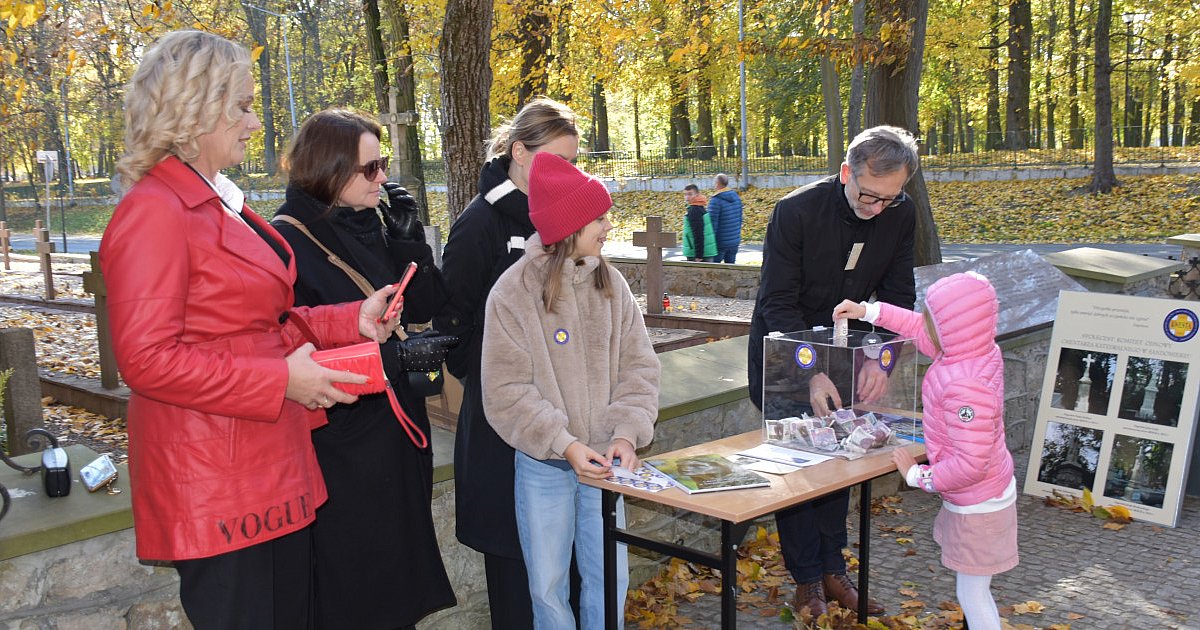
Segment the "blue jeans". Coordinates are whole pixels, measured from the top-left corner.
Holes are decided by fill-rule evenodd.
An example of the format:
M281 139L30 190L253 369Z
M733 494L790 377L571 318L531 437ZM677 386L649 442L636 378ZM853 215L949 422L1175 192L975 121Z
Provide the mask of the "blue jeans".
M718 253L715 258L714 262L734 264L740 243L735 243L735 244L723 246L718 246Z
M576 628L575 619L569 603L569 571L573 544L581 582L579 627L583 630L604 628L603 535L600 490L579 483L575 472L537 460L517 450L515 457L515 489L517 528L528 573L535 630L559 630ZM626 545L620 543L617 550L618 627L623 627L623 613L628 580L628 561ZM624 528L625 520L622 500L617 501L617 525Z

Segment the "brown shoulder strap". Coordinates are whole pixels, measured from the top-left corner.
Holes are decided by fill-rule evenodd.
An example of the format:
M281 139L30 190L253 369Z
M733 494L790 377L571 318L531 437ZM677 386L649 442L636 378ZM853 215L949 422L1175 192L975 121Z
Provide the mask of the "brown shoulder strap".
M272 222L279 220L294 226L320 248L324 251L329 262L343 270L365 295L369 297L374 294L375 290L365 277L359 273L317 239L301 222L294 217L287 215L277 215Z

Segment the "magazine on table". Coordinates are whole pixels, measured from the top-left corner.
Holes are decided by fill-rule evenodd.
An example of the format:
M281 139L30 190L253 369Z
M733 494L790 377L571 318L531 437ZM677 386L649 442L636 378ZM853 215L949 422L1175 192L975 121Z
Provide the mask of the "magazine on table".
M689 494L769 486L769 480L754 472L746 469L725 456L714 454L704 454L673 458L654 458L643 460L646 465L655 469L670 479L673 484Z

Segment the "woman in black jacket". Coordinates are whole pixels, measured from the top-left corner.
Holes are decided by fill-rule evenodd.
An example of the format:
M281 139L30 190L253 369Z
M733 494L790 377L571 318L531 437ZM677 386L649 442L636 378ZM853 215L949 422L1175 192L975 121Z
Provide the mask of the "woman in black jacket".
M446 366L462 382L464 393L457 424L455 449L456 533L460 542L484 554L492 627L507 630L532 628L532 613L526 572L516 526L514 490L514 451L493 431L484 414L480 378L485 303L497 278L524 254L525 240L535 231L528 214L528 174L535 153L548 151L572 162L577 156L579 140L574 114L566 105L540 97L526 104L510 122L496 129L479 181L479 193L453 223L443 253L442 273L451 292L448 304L434 319L436 328L463 341L448 354Z
M399 423L384 393L363 396L354 404L333 406L328 412L329 424L314 431L313 440L330 499L318 512L314 529L315 609L318 628L410 628L431 612L456 604L441 558L432 519L432 451L427 445L418 447ZM382 287L397 281L410 261L419 268L404 292L402 326L429 321L445 301L445 288L416 215L416 202L402 187L386 184L390 206L381 202L380 185L385 183L387 159L380 157L380 125L364 116L345 110L325 110L304 122L284 160L290 176L285 200L272 223L295 251L298 276L295 287L297 305L331 304L358 298L368 287ZM430 430L423 392L410 383L403 352L416 344L393 337L381 347L385 370L407 415L426 436Z

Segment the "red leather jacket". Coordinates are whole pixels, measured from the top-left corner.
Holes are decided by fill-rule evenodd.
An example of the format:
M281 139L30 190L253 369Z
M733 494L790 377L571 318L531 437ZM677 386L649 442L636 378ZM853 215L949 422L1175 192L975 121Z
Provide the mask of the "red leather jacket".
M153 167L120 201L102 239L100 258L107 289L110 324L118 365L132 393L128 410L129 462L138 557L145 559L169 560L207 557L254 545L306 527L327 496L310 439L310 430L326 422L323 410L313 412L284 397L288 376L285 355L306 342L294 325L281 325L280 318L293 304L292 288L296 273L289 246L268 224L247 208L242 212L290 254L287 266L259 235L224 210L216 194L201 177L173 156ZM358 303L297 310L327 347L362 341L357 324Z

